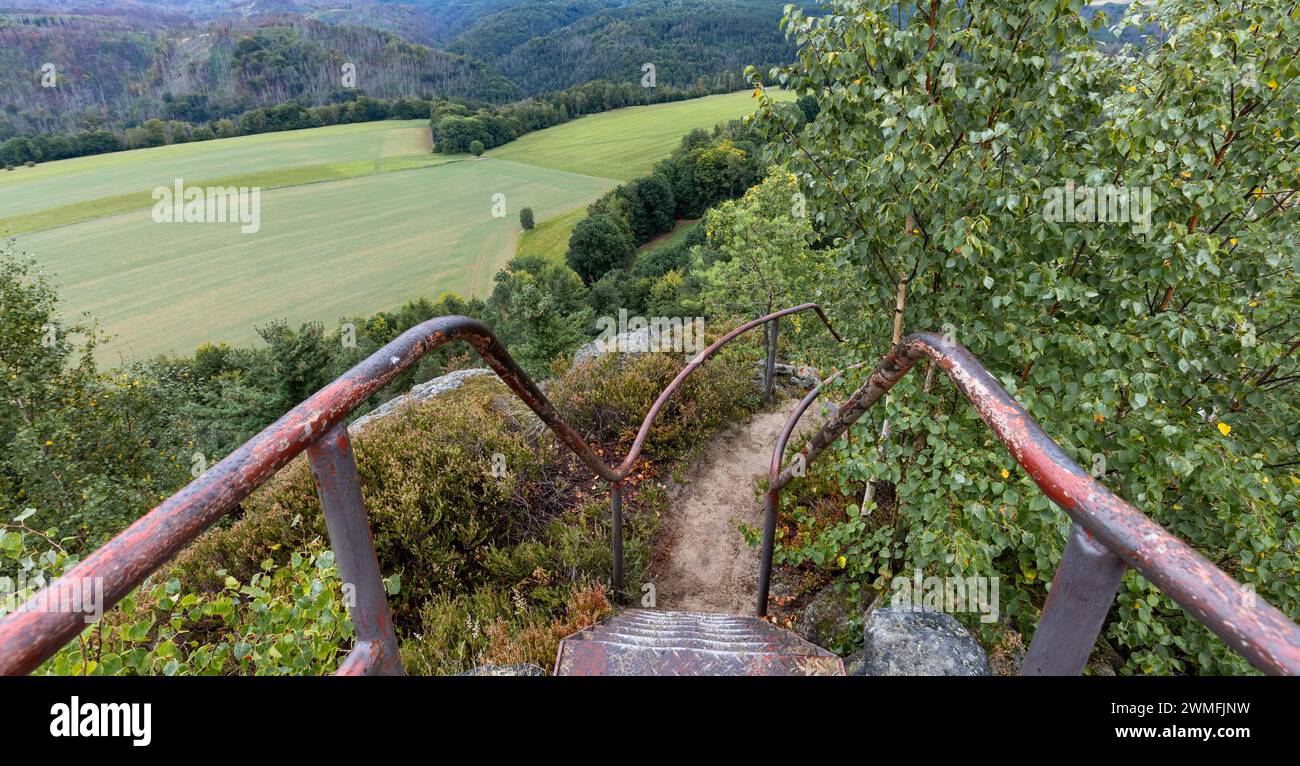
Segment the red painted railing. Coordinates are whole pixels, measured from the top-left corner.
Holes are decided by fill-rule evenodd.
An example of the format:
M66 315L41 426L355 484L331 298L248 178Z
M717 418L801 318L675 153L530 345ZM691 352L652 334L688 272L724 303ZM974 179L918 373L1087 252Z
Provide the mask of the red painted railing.
M337 672L341 675L402 673L345 419L358 406L433 349L453 341L466 341L511 389L595 474L612 485L614 591L621 592L623 584L621 484L637 464L653 421L686 377L731 340L757 327L768 327L766 390L770 396L777 324L783 316L813 310L840 340L819 306L804 303L745 323L694 356L651 406L627 455L617 468L604 463L517 365L486 325L465 317L442 317L413 328L298 406L0 621L0 674L28 674L86 627L85 612L47 607L78 603L83 583L103 583L104 608L111 607L295 457L307 452L342 580L355 588L349 611L357 632L354 646ZM1096 638L1125 569L1134 567L1256 665L1269 673L1300 674L1300 628L1183 543L1092 479L1052 441L968 351L936 334L916 334L906 339L882 360L870 377L810 440L797 460L802 467L812 462L924 356L936 360L1039 486L1075 523L1025 663L1025 674L1080 673ZM801 401L787 423L774 452L770 476L757 612L765 615L779 492L796 476L793 465L781 470L782 454L796 424L822 390L820 386Z
M1069 515L1074 523L1023 667L1022 675L1077 674L1083 670L1126 568L1133 567L1258 668L1270 674L1300 674L1300 626L1090 476L1053 441L968 350L938 334L921 333L907 337L881 361L866 381L835 411L788 466L781 468L785 447L797 423L826 384L808 394L790 416L774 450L769 477L757 612L762 616L766 611L776 519L782 490L901 379L922 357L932 359L952 380L1039 488Z
M346 675L401 674L396 641L365 510L345 417L431 350L453 341L466 341L522 401L600 478L610 483L613 515L613 589L619 593L623 588L622 481L633 472L655 418L688 375L731 340L755 328L769 326L767 392L770 396L776 325L783 316L813 310L834 334L822 309L814 304L803 304L766 315L736 328L696 355L667 386L649 410L628 454L617 468L605 464L516 363L487 326L469 317L455 316L432 319L408 331L302 403L89 556L0 621L0 675L30 673L86 628L87 613L67 607L80 603L83 584L102 584L104 610L114 605L295 457L307 452L342 581L355 587L349 610L356 632L355 645L338 672Z

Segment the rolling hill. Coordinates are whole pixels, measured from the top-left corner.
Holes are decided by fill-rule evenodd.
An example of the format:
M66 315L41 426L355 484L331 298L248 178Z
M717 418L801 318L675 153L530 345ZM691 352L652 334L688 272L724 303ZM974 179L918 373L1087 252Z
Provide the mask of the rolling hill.
M581 208L621 181L644 173L689 131L742 116L754 108L746 92L630 109L585 117L555 128L536 132L481 159L430 154L426 121L387 121L240 137L65 160L0 174L0 207L21 211L0 223L18 234L18 245L55 273L68 314L90 311L117 340L101 349L102 361L115 362L170 352L184 353L203 341L252 342L256 327L277 319L326 322L395 307L409 299L449 291L478 296L491 290L493 276L515 252L520 207L531 206L539 223ZM190 185L261 185L261 230L243 235L237 224L158 224L151 218L152 188L169 185L179 176ZM504 216L493 216L496 194L504 195ZM568 235L560 231L554 247L564 247Z

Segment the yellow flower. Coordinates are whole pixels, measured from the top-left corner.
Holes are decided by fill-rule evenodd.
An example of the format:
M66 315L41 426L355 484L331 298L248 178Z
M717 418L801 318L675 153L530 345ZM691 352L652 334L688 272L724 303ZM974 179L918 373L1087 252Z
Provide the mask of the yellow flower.
M1235 237L1233 237L1229 239L1229 243L1230 245L1235 247L1238 243L1238 239Z
M52 440L48 440L45 442L45 446L53 446L54 442Z
M1001 469L1000 474L1003 479L1007 479L1009 476L1009 471L1006 469Z
M847 564L847 560L845 556L842 555L837 558L837 563L840 568L844 568Z
M1271 79L1267 84L1270 89L1277 89L1278 85L1277 81L1275 79Z
M1261 483L1266 484L1270 483L1270 479L1267 477L1262 477L1261 479Z
M1182 172L1181 173L1181 177L1186 179L1187 178L1191 178L1191 174L1192 175L1190 171L1184 171Z
M1229 435L1231 431L1231 425L1221 422L1217 426L1218 429L1223 436Z
M1128 86L1127 91L1130 93L1135 93L1137 89L1136 88L1135 86Z

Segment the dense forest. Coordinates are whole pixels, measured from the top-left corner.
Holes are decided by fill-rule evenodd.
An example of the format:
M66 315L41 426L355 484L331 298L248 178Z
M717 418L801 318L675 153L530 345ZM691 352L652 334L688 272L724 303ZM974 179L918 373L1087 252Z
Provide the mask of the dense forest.
M782 3L771 0L713 0L709 2L683 2L679 0L647 0L619 8L579 16L580 8L597 3L563 3L527 5L490 17L452 42L449 48L486 62L528 93L544 92L595 79L615 80L634 72L639 80L642 65L652 63L659 83L684 87L699 78L728 74L736 76L747 63L767 67L790 60L794 47L776 29Z
M195 123L233 117L250 109L295 101L307 107L338 101L347 90L380 99L439 98L498 104L555 91L597 79L641 84L644 63L655 65L655 86L720 90L745 86L739 71L748 63L771 65L787 62L794 52L776 27L780 4L766 0L714 3L697 0L644 0L632 4L587 1L570 3L464 4L461 24L433 29L422 23L422 5L366 5L349 15L325 12L233 15L172 8L168 16L141 6L115 7L96 14L0 11L0 138L92 130L122 131L151 119L174 119ZM402 7L418 18L393 15Z
M339 27L293 17L257 24L222 22L207 25L138 30L120 18L1 16L0 33L0 136L136 126L152 118L218 119L260 106L277 105L295 98L309 105L322 104L348 88L384 98L449 96L501 102L518 97L519 91L503 78L467 58L406 42L386 32L357 27ZM345 82L345 63L354 67L354 79Z

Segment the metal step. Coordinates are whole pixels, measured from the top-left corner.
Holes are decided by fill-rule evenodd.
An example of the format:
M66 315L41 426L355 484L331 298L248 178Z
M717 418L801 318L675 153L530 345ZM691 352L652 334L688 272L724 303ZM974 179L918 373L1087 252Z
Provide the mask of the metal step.
M842 660L837 656L806 641L794 634L755 617L632 609L564 638L559 645L555 675L845 675Z
M675 649L700 649L718 651L767 652L779 649L779 645L757 640L747 641L723 640L714 640L678 635L659 635L655 636L635 635L610 631L585 630L575 635L584 640L593 642L652 648Z

